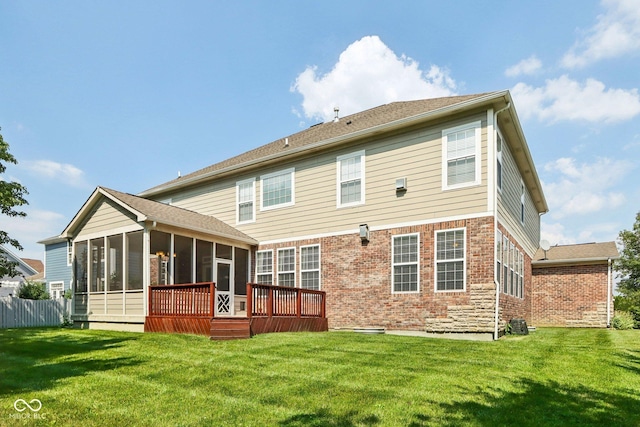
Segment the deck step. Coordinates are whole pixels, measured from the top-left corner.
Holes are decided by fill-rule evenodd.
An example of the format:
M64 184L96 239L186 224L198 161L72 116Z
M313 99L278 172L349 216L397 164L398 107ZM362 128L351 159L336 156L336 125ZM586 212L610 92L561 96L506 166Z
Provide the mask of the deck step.
M249 338L251 337L250 323L250 319L246 318L222 318L219 317L211 319L210 340L225 340Z

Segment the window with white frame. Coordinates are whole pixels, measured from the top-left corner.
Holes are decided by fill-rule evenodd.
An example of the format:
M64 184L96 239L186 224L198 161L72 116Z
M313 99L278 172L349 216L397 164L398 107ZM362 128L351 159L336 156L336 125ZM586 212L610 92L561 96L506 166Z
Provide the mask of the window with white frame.
M419 292L419 239L418 234L393 236L392 241L392 288L394 293L411 292Z
M320 290L320 245L314 245L312 246L304 246L300 248L300 287L305 289Z
M499 231L496 231L496 279L501 288L502 293L520 298L524 298L524 255L513 242L509 241L509 239Z
M261 209L264 210L294 205L294 168L261 176Z
M503 142L501 136L499 132L497 132L497 138L496 142L497 148L497 152L496 157L497 161L496 170L497 186L498 190L502 190L502 148Z
M236 182L236 212L237 224L246 223L255 221L255 179L252 179Z
M71 240L68 240L67 243L67 252L66 250L67 256L67 266L71 266L73 262L73 245Z
M355 205L364 203L364 150L337 157L337 203L338 207Z
M496 282L501 285L503 280L501 280L502 276L502 233L498 230L496 230L495 245L496 274L495 272Z
M436 291L460 291L465 289L466 276L465 243L465 229L452 229L454 230L436 231Z
M256 282L259 284L266 284L270 285L273 284L273 250L265 250L256 252Z
M480 184L480 153L481 131L481 124L480 121L442 131L443 170L442 177L444 190Z
M295 248L285 248L277 250L277 261L278 271L277 269L278 286L282 286L295 287Z
M63 297L64 295L64 282L60 281L56 282L51 282L50 285L50 295L51 299L58 299Z
M513 243L510 243L509 254L510 254L509 265L509 295L515 295L516 282L516 278L514 274L515 263L516 257L515 251L515 247Z
M503 235L502 257L503 273L502 277L503 283L503 293L508 294L509 292L509 247L510 243L508 237Z

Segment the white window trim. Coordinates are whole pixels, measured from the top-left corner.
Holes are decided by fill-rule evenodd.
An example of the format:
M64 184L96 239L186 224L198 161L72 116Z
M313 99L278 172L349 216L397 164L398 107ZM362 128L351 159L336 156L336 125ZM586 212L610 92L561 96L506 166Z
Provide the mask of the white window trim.
M260 176L260 185L261 203L260 210L264 211L276 209L295 205L295 168L289 168ZM264 204L264 180L276 176L284 175L289 174L291 178L291 201L289 202L279 204L265 207Z
M496 158L497 162L501 164L499 171L496 165L496 187L499 193L502 193L502 188L504 184L504 173L503 153L505 149L505 140L502 134L498 128L496 128L496 132L501 142L500 143L501 147L499 151L497 148L497 139L496 142Z
M73 262L73 244L71 240L67 240L67 246L66 250L67 250L66 254L67 260L67 266L72 266Z
M49 294L51 299L54 299L53 290L53 286L55 285L60 288L60 297L63 298L64 296L65 291L64 286L64 281L53 281L49 283Z
M434 279L434 293L443 293L466 292L467 266L466 261L467 249L467 239L466 227L438 230L434 231L434 266L435 270ZM443 260L441 261L437 259L437 238L438 234L448 232L458 231L463 230L463 236L464 248L462 261L463 261L463 289L443 290L438 290L438 265L441 263L459 261L459 259L447 260Z
M275 278L276 280L275 285L280 286L284 286L280 284L279 276L281 273L284 274L293 273L293 280L294 288L296 285L296 247L287 247L283 248L277 248L277 259L275 259L275 264L274 268L276 271ZM288 270L280 271L279 267L279 263L280 255L281 251L285 251L288 250L294 250L294 255L293 257L294 261L293 270Z
M526 188L523 181L521 180L521 187L520 208L520 221L523 226L525 224L526 214L526 198L525 194Z
M365 203L365 150L361 150L359 151L339 156L336 159L336 207L341 208L362 205ZM360 201L347 203L341 203L342 198L341 189L341 162L360 155L360 180L361 188Z
M255 178L251 178L236 182L236 224L243 224L252 223L256 221L256 193ZM247 184L252 184L252 191L253 195L252 202L253 209L252 210L252 219L243 221L240 220L240 186Z
M322 290L321 271L321 249L319 244L314 244L312 245L308 245L300 246L300 252L299 256L300 260L300 276L299 280L298 287L302 288L302 281L303 273L310 272L318 272L318 290ZM302 256L303 249L307 248L311 248L316 246L318 249L318 269L311 269L305 270L303 269Z
M274 259L273 252L272 248L267 250L260 250L256 252L256 266L255 279L256 283L259 283L258 279L258 275L265 275L270 274L271 276L271 283L273 286L274 282L273 283L274 275ZM257 268L258 256L261 253L271 253L271 271L268 273L259 273Z
M481 157L481 121L476 121L474 122L442 130L442 145L442 190L444 191L480 185L481 181L482 160ZM447 143L447 135L451 133L462 131L469 129L475 129L475 177L474 181L451 185L447 184L448 173Z
M393 235L391 241L391 294L415 294L420 293L420 233L409 233L407 234ZM394 243L396 238L406 237L409 236L417 236L417 255L418 257L415 263L414 262L396 263L394 262L395 256L395 247ZM414 291L395 291L395 280L394 267L404 265L413 265L414 263L417 267L417 289Z

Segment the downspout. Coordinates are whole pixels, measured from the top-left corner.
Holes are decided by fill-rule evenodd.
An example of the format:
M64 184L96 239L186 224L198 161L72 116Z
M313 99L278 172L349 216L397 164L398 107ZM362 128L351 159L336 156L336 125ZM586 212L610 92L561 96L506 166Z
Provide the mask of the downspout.
M493 340L498 340L499 336L499 313L500 291L500 285L497 279L496 258L496 245L495 238L498 227L498 205L497 198L498 194L497 189L497 170L493 177L494 205L494 237L493 258L494 282L496 291L495 296L494 332ZM497 120L498 114L510 108L511 104L509 101L505 107L495 112L493 117L494 135L497 131ZM494 155L497 159L497 138L493 137ZM496 159L494 158L490 160L495 163Z
M611 307L612 285L612 261L610 257L608 260L608 265L607 288L607 327L609 328L611 325Z

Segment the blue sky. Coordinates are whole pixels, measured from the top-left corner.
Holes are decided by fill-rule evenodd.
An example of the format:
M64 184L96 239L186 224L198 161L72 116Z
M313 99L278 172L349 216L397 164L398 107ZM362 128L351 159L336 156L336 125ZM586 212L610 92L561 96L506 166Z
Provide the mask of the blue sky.
M341 116L396 100L511 90L551 211L542 217L543 236L553 244L614 240L621 229L630 229L640 205L640 93L640 4L635 0L515 1L325 1L321 2L259 1L31 1L0 1L0 127L19 165L10 165L1 179L23 183L29 191L26 219L0 218L0 227L23 244L22 257L43 259L43 247L35 242L61 232L98 184L133 194L240 153L323 121L339 104Z

